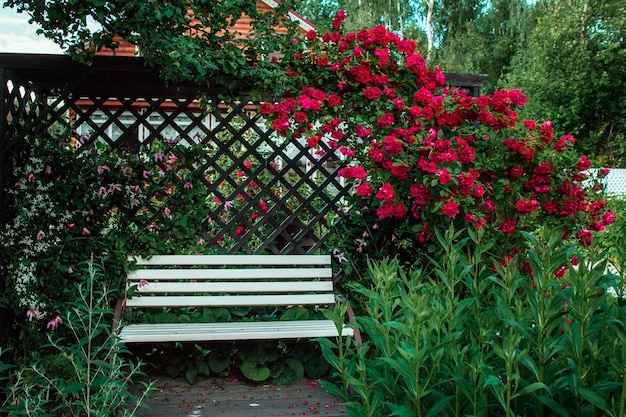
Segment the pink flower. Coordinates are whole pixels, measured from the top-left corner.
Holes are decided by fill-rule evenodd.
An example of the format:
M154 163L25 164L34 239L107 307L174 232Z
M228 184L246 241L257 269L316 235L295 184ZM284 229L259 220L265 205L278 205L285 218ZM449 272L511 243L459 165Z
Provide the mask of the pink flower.
M205 240L202 238L200 238L197 243L199 245L203 245L205 244Z
M102 175L105 172L110 172L110 168L109 167L105 165L100 165L102 166L98 166L97 169L98 174Z
M48 322L47 327L48 329L55 330L57 326L63 323L62 319L58 316L55 317L55 318Z
M68 267L67 273L69 274L73 274L74 271L73 270L71 267Z
M140 279L138 286L140 288L147 286L149 283L148 281L144 279Z
M36 307L31 307L26 311L26 315L29 321L31 321L34 319L38 319L42 317L42 315L38 310Z
M42 230L39 230L36 236L38 240L44 239L46 235L45 234Z
M84 227L83 227L82 231L82 235L85 236L90 235L90 232L88 228Z
M341 251L337 248L336 247L333 251L333 255L337 260L337 261L341 263L342 262L347 261L347 260L343 252L339 252Z
M36 178L34 174L33 173L29 173L27 180L29 182L34 183L36 180Z

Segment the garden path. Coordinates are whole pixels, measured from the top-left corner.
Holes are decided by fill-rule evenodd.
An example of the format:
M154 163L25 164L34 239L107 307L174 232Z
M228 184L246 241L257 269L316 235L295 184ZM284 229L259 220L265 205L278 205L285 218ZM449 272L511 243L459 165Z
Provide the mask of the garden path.
M344 409L339 400L324 389L315 381L305 380L286 386L275 386L265 383L253 384L234 377L208 378L192 385L179 378L159 377L156 384L158 390L151 392L148 402L150 409L141 409L137 415L141 417L193 417L216 416L244 417L307 416L346 416Z

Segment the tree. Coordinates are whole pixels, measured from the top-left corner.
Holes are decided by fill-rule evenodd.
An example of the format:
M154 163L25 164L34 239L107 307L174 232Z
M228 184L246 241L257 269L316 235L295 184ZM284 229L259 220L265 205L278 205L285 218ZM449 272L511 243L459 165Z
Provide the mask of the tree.
M286 17L290 2L281 2L275 13L265 13L258 11L255 0L222 1L206 0L173 0L166 2L147 0L122 1L80 0L67 1L59 0L7 0L4 6L14 8L29 15L31 23L39 25L38 32L49 38L68 51L69 55L82 62L90 62L96 50L106 46L114 49L117 45L113 37L117 35L140 47L147 64L162 68L163 78L170 81L189 79L204 82L215 82L234 90L247 80L254 79L251 63L273 51L277 51L284 42L284 38L276 35L275 26L292 27ZM226 29L244 14L250 16L253 32L251 36L242 38L232 31Z
M487 74L487 80L483 89L487 92L493 92L500 85L502 76L509 68L511 59L527 38L533 24L531 17L531 6L524 0L494 0L488 4L483 1L466 2L446 0L447 5L440 13L440 45L434 62L449 71Z
M537 4L538 20L527 46L515 56L512 70L507 79L508 85L523 89L528 95L527 115L531 117L541 112L562 129L575 135L578 147L589 155L600 157L605 164L621 166L626 162L626 97L623 93L626 89L626 52L623 47L626 35L626 6L622 0L592 0L544 1Z

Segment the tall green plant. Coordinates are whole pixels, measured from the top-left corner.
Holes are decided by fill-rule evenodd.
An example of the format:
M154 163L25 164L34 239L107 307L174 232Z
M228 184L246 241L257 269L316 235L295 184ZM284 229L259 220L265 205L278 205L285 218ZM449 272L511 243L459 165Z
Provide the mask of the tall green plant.
M0 412L9 416L55 416L108 417L112 415L133 416L152 388L152 383L139 381L144 375L137 364L127 361L124 356L125 349L117 335L110 330L113 312L108 306L108 297L111 293L104 284L102 271L93 259L85 264L87 276L85 282L77 285L79 300L67 303L65 313L48 322L48 328L58 332L62 326L71 337L67 339L49 336L49 344L45 347L50 353L47 357L50 361L37 360L31 365L14 370L3 391L6 397L5 403L0 405ZM131 389L136 382L142 387L138 395Z
M362 346L349 342L342 346L322 341L324 355L336 371L334 375L341 382L329 388L344 398L349 416L370 416L559 416L624 415L623 372L626 332L624 302L610 290L621 279L606 269L608 253L584 247L562 245L560 230L546 229L537 234L523 234L529 245L530 272L524 274L516 256L505 260L488 257L490 242L481 232L470 231L467 238L458 239L460 233L452 228L435 236L443 257L406 272L396 260L378 260L369 262L370 286L352 283L351 288L364 299L364 312L357 320L365 340ZM342 310L332 316L340 323Z

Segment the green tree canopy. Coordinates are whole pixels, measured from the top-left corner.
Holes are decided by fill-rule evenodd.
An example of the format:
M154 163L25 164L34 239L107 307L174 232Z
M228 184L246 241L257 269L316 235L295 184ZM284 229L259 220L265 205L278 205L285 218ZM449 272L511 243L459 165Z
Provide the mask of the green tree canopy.
M545 1L536 4L537 24L533 31L527 47L519 51L513 62L511 72L507 75L508 85L522 88L528 96L527 115L531 117L540 113L553 121L561 130L573 133L581 150L589 155L599 157L610 166L622 166L626 160L626 146L624 142L626 130L626 51L624 44L626 33L626 2L613 0Z
M171 0L166 2L153 0L112 0L7 0L4 7L11 7L30 16L30 22L39 26L38 32L55 42L77 60L89 63L97 49L104 47L113 48L117 46L113 36L117 35L138 46L148 65L161 67L164 80L173 81L192 79L203 82L215 82L234 89L252 77L251 63L279 49L284 42L284 36L278 36L274 28L278 26L293 26L286 17L290 2L281 2L275 13L264 13L258 10L255 0ZM236 33L225 30L244 14L251 17L252 35L240 39Z

